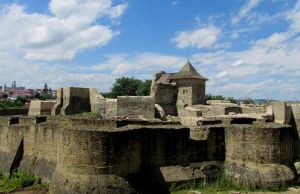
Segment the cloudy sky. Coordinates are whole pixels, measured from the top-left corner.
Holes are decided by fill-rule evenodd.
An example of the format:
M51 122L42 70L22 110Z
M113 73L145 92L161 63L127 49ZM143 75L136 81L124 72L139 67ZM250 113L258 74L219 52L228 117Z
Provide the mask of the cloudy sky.
M123 76L133 76L140 79L152 79L153 73L163 70L167 72L178 71L188 59L202 75L209 78L207 85L207 93L237 97L266 98L286 100L300 100L300 0L172 0L40 0L0 0L0 85L5 84L9 85L13 80L17 80L17 85L23 85L30 88L41 88L46 81L52 88L63 86L77 86L94 87L102 91L108 91L116 78Z

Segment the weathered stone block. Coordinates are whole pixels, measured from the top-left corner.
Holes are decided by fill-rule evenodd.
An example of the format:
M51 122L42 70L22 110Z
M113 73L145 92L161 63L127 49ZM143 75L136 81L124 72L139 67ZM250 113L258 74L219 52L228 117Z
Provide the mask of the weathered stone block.
M28 114L30 116L48 115L51 115L51 111L54 106L56 103L56 101L47 101L33 100L35 101L31 101Z
M57 91L57 98L56 103L53 107L51 111L51 115L59 115L61 113L61 109L63 105L63 88L58 88Z
M155 115L155 108L154 97L152 96L118 96L117 101L117 115L120 116L137 116L135 117L141 116L148 119L153 119Z
M273 108L274 118L276 123L285 124L290 124L291 118L291 108L288 106L287 106L286 102L273 102L272 104Z
M66 87L64 88L63 89L63 105L61 109L61 114L63 115L67 115L79 113L84 112L90 112L91 110L90 97L90 93L89 88L70 87Z
M285 186L295 180L296 175L293 169L293 147L291 139L292 139L292 129L290 126L272 123L265 124L259 123L251 125L231 125L225 128L225 134L226 158L225 173L236 182L245 186L250 185L256 187L271 188L275 189L278 187Z
M296 127L299 135L300 137L300 104L292 104L291 106L292 110L292 114L295 121Z
M98 89L93 88L89 88L90 94L89 93L90 97L91 111L91 112L95 112L103 114L105 112L104 108L105 110L105 104L103 103L105 100L105 98L96 90Z

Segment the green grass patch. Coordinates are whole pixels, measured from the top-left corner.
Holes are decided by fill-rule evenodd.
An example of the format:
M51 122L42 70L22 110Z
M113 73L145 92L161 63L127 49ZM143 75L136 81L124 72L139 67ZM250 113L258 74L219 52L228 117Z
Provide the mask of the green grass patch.
M15 108L23 108L27 106L22 102L17 100L15 101L0 101L0 109Z
M102 117L101 114L102 113L90 112L82 112L84 113L80 113L76 114L76 116L83 117L91 117L95 118L98 117Z
M14 172L10 177L7 175L1 175L0 178L0 193L8 193L13 191L17 189L25 188L29 186L31 186L34 188L44 188L48 191L49 187L48 183L44 183L42 182L40 177L37 176L30 172L21 170L20 171Z
M223 194L231 193L232 191L247 192L259 191L263 192L267 190L265 190L259 189L254 186L248 185L250 186L242 186L235 183L225 177L222 177L212 182L203 182L196 184L192 184L184 186L185 187L177 188L171 187L171 194L187 194L189 191L194 190L199 191L203 194L210 194L214 193Z
M300 174L300 162L296 162L295 164L294 162L294 165L298 174Z

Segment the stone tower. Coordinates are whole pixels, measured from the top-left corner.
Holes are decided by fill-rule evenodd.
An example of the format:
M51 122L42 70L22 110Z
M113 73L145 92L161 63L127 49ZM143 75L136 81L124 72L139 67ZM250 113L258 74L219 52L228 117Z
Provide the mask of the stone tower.
M172 81L172 82L176 82L176 84L178 88L177 100L176 104L179 105L188 105L201 104L205 104L205 83L208 79L199 74L189 61L182 67L182 69L177 73L171 74L168 79Z
M205 93L205 84L208 79L199 74L189 61L182 67L182 68L179 72L175 73L170 73L162 72L156 73L152 81L151 90L151 96L153 96L155 100L155 104L160 105L165 112L166 115L177 115L180 111L185 109L186 106L198 104L206 104Z

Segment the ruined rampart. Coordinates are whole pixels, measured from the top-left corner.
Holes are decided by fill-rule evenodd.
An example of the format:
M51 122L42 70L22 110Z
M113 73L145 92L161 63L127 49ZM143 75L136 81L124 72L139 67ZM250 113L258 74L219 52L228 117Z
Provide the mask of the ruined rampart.
M141 182L157 181L157 185L147 187L154 188L160 188L164 182L172 180L169 173L175 173L171 177L175 177L180 182L186 181L186 176L179 173L178 166L184 167L186 173L190 173L187 177L193 180L201 169L191 170L200 163L218 161L219 166L216 172L222 172L221 168L233 180L243 185L275 189L293 183L297 178L293 163L299 160L299 107L295 105L291 107L292 113L292 125L274 123L255 117L239 115L230 115L198 118L196 125L190 128L184 127L179 123L140 119L110 119L90 118L75 116L21 117L0 117L0 166L2 170L8 173L17 168L30 170L51 181L50 187L51 193L133 193L146 191L139 188ZM208 175L199 175L200 179ZM167 193L160 190L155 193Z
M51 192L56 193L81 193L85 192L98 193L130 193L132 185L128 183L129 177L136 176L144 170L150 168L157 169L161 166L176 165L188 165L188 149L189 129L178 125L162 124L158 122L151 123L146 121L110 120L83 119L68 117L24 117L20 118L14 117L1 117L0 122L0 155L1 169L8 173L17 168L22 168L30 170L51 181Z

